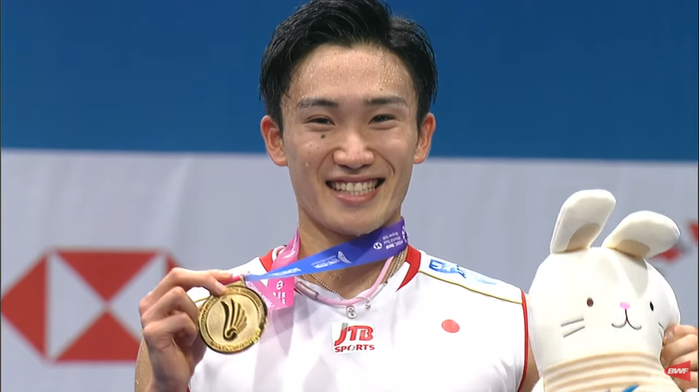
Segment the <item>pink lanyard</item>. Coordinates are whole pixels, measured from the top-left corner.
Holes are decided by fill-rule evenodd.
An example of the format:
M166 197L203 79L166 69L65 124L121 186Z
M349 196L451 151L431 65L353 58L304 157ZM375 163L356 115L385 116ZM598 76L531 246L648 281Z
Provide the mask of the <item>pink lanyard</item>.
M351 306L363 301L368 301L379 289L390 267L394 257L392 256L386 260L382 270L372 286L359 294L355 298L349 299L334 299L321 296L318 292L312 289L302 281L297 281L295 287L299 292L323 303L335 306ZM299 246L299 235L297 231L295 236L285 248L280 251L272 266L272 270L283 267L298 260Z

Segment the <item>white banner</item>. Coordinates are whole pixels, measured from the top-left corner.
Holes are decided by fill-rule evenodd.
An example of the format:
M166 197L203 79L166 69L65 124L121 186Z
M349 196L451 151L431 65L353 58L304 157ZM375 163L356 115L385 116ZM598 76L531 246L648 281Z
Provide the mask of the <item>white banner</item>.
M296 205L286 171L273 166L265 156L233 156L151 155L21 152L2 153L2 391L24 391L121 392L133 389L133 366L139 334L138 300L152 289L168 268L178 265L194 269L231 268L290 240L296 225ZM616 195L619 203L600 240L627 214L640 209L659 211L674 219L683 231L680 246L654 262L676 290L685 323L695 323L698 316L697 209L698 165L523 161L432 160L417 168L404 211L411 243L437 256L458 262L466 267L527 289L538 264L547 256L550 237L560 205L572 192L589 188L606 188Z

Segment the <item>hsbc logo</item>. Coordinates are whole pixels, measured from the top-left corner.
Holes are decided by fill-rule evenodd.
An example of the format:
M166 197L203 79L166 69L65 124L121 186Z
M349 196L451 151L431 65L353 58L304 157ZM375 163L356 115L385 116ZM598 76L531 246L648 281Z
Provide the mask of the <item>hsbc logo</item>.
M334 323L332 327L332 332L334 352L340 354L348 354L356 352L369 351L375 350L374 337L374 329L372 325L355 325L347 323Z
M138 308L138 301L153 288L169 270L178 265L168 252L160 250L104 250L64 248L54 248L42 254L35 263L4 292L1 311L4 321L10 324L41 357L50 362L133 362L137 354L141 329Z

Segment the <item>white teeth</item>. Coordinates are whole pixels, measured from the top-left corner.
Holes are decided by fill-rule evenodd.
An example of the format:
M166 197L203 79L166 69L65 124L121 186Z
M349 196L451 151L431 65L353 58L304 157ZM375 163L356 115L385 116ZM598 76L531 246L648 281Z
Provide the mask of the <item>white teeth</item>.
M353 195L360 195L374 191L379 181L376 180L358 183L338 182L331 182L333 189L339 191Z

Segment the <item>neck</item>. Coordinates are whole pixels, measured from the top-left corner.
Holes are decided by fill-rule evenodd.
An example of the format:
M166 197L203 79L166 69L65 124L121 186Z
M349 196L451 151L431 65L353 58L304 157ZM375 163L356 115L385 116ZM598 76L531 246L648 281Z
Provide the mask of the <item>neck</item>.
M306 279L313 283L321 281L329 288L335 291L343 298L352 298L371 287L378 277L386 260L382 259L363 265L315 274L315 277L305 276ZM300 219L299 228L300 249L298 258L301 259L349 241L360 236L355 235L339 233L324 229L314 224ZM398 222L401 218L400 212L395 218L386 222L381 227L388 226Z
M629 353L622 353L601 354L561 363L544 370L542 376L546 390L575 392L580 391L622 391L632 385L651 388L650 390L661 392L668 391L678 391L678 388L671 378L665 374L658 358L644 353L627 352ZM635 391L642 391L647 389L636 389Z

